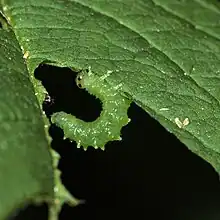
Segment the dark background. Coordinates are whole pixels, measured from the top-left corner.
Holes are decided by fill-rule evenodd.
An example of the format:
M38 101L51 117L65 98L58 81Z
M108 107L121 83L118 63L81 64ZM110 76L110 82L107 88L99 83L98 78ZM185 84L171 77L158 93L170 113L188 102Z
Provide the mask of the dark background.
M66 187L75 197L86 200L86 204L73 208L65 205L60 215L60 220L82 220L87 219L102 220L123 219L196 220L220 220L220 185L218 175L208 163L192 153L173 135L167 132L161 125L135 104L132 104L128 112L131 122L122 129L123 142L116 141L107 144L105 151L90 148L86 151L76 148L76 144L63 139L63 131L51 125L50 132L53 139L52 147L58 151L62 157L59 166L62 172L62 180ZM42 81L52 99L51 103L46 101L43 106L48 117L54 112L63 110L87 121L92 121L99 115L101 108L100 102L84 90L77 88L74 81L76 75L69 69L42 65L35 71L35 77ZM24 220L47 219L47 209L46 204L38 207L31 206L21 211L15 220Z

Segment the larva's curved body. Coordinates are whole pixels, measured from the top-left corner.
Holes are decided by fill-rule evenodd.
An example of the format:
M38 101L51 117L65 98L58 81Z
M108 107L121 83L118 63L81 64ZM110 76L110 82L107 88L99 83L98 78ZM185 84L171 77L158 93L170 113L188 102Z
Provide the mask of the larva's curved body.
M51 119L53 123L60 127L64 130L64 136L72 140L76 141L78 147L82 146L86 150L88 146L92 146L96 148L100 148L104 149L105 144L109 141L117 140L121 140L120 135L121 128L127 124L130 120L127 115L127 111L130 105L131 101L121 95L118 91L118 87L111 87L105 80L106 76L102 77L95 76L90 70L88 71L83 71L78 74L76 80L77 85L81 88L85 88L90 94L94 95L102 101L102 110L100 116L95 121L91 122L86 122L77 118L70 114L64 112L60 112L53 114Z

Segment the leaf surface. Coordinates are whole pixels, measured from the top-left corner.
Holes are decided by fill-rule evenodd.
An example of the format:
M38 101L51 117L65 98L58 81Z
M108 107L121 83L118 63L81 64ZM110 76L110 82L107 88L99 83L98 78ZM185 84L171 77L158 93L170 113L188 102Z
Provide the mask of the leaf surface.
M48 143L45 136L44 126L39 105L37 100L34 94L34 90L26 68L20 47L12 31L0 29L0 125L0 212L0 219L4 219L19 207L31 201L48 201L53 199L53 185L54 187L52 161L51 156L49 152Z

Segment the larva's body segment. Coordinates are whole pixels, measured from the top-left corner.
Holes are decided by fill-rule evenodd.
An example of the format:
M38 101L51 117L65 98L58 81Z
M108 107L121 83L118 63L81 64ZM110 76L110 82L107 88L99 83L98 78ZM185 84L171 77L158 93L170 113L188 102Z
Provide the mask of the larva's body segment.
M100 116L95 121L91 122L86 122L77 118L70 114L64 112L60 112L53 114L51 119L53 123L60 127L64 130L64 136L72 140L76 141L78 147L83 146L86 150L88 146L92 146L96 148L100 148L104 149L105 144L109 141L120 140L120 132L121 128L127 124L130 120L127 115L127 111L130 105L131 101L123 96L118 92L118 88L111 87L105 80L105 76L103 77L99 77L91 73L90 69L89 71L83 71L78 74L76 80L77 85L81 88L85 88L90 94L94 95L102 101L102 110Z

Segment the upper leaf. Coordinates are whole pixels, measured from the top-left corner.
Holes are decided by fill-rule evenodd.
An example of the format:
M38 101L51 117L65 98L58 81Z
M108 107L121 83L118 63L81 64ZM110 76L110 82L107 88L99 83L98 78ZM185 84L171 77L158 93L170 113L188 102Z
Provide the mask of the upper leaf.
M219 133L220 119L219 99L220 95L220 48L219 31L220 17L219 2L206 0L194 1L182 1L172 0L168 1L152 0L105 1L95 0L37 0L2 0L3 11L14 30L27 58L28 66L32 73L40 62L49 61L60 66L68 66L77 69L87 68L91 65L91 70L97 74L102 75L109 71L113 72L107 79L110 84L114 85L123 84L122 91L153 116L171 132L172 132L193 151L204 158L212 164L220 172L220 137ZM206 15L199 19L202 14Z
M48 201L53 199L53 186L54 188L52 161L49 152L48 143L45 136L44 126L38 102L34 94L34 90L28 74L20 48L13 32L0 29L0 219L6 219L17 207L25 204L29 201L36 201L41 200Z

